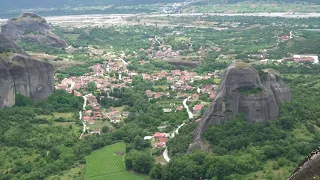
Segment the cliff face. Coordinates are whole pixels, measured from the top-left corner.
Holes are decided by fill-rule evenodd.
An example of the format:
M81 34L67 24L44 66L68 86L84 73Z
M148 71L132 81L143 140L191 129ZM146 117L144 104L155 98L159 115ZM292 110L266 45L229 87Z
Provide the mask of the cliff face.
M7 36L11 40L17 42L17 41L26 40L36 42L43 46L64 47L66 46L66 42L62 39L56 35L51 32L50 27L46 20L40 16L36 14L32 13L23 13L17 18L15 18L8 20L6 24L2 25L1 30L1 32Z
M0 52L3 51L8 51L24 55L29 55L24 52L16 45L11 41L8 38L8 37L1 33L0 34Z
M0 41L8 44L12 43L16 49L8 48L10 49L3 49L6 51L11 51L6 53L0 52L0 108L9 107L15 104L15 95L19 93L23 95L31 98L31 100L36 101L46 98L53 92L54 88L54 71L53 66L49 63L33 59L25 55L17 54L17 53L22 51L4 36L0 34Z
M189 147L189 150L196 149L205 149L202 143L201 137L206 130L208 126L222 123L227 120L234 119L240 113L244 114L247 120L251 122L261 122L269 120L274 120L278 117L281 103L291 100L290 92L288 88L286 87L279 74L269 68L260 74L248 64L238 62L229 66L224 72L216 97L211 105L204 114L200 123L195 132L194 138Z

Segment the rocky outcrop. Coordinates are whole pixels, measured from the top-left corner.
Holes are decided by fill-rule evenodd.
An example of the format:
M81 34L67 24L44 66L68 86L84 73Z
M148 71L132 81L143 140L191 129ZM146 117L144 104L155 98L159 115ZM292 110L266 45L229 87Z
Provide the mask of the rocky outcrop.
M314 151L307 157L304 160L298 167L294 172L288 179L289 180L312 180L316 178L316 177L320 177L320 149L319 149L315 151Z
M56 35L51 32L50 27L50 26L45 19L38 15L33 13L23 13L17 18L15 18L8 20L6 24L2 25L1 30L2 33L6 35L9 39L13 41L18 42L22 40L26 40L39 43L40 45L45 46L61 47L66 47L66 42L62 39Z
M20 54L25 55L29 56L28 55L28 54L22 51L18 46L8 39L8 37L1 33L0 34L0 52L11 52Z
M232 64L225 70L218 90L216 93L216 97L211 105L204 114L200 123L196 129L193 140L189 147L189 151L193 149L207 149L202 143L202 136L208 126L222 123L227 120L235 119L239 113L242 113L249 122L261 122L269 120L274 120L279 116L280 105L284 102L291 100L290 91L285 85L280 76L277 72L271 69L267 69L260 73L248 64L241 62L237 62Z
M5 48L3 52L0 52L0 108L9 107L15 104L15 95L19 93L23 95L31 98L31 100L36 101L46 98L53 92L54 88L54 71L53 66L49 63L42 61L33 59L28 56L20 49L15 44L11 42L4 36L0 33L0 38L1 46L4 44L12 45ZM23 54L18 54L20 52Z

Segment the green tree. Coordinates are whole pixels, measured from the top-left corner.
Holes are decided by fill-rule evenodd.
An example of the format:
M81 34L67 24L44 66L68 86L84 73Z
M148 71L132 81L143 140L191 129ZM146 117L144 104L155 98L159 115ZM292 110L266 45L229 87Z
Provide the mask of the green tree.
M159 164L155 164L152 168L149 175L152 177L150 178L157 179L163 179L164 174L163 165Z
M101 129L102 134L103 133L105 133L109 132L109 128L107 126L103 126Z
M154 159L150 154L151 153L146 152L132 151L128 153L127 152L125 159L125 163L126 167L128 170L132 170L139 173L148 174L153 166L155 160Z
M88 92L92 93L93 94L96 90L97 89L96 86L95 82L89 82L88 85L88 89L87 87Z
M17 95L16 93L15 100L15 104L17 107L30 106L32 105L32 102L30 98L22 95L19 93Z

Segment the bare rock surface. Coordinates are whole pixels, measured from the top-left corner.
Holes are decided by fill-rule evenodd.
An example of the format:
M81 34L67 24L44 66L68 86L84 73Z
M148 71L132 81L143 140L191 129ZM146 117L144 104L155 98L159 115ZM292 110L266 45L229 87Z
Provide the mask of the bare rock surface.
M7 37L0 33L0 47L3 47L0 53L0 108L13 106L15 103L15 95L18 93L31 98L31 100L36 101L47 98L54 90L54 69L52 64L43 61L37 60L31 58L17 46L7 38ZM4 47L4 44L9 45Z
M316 149L318 150L313 151L309 156L305 158L303 162L301 163L300 164L294 172L288 179L289 180L312 180L316 178L316 177L320 177L320 149Z
M59 47L61 48L66 47L66 42L58 36L52 33L51 30L50 26L45 19L38 15L33 13L26 12L21 14L18 18L14 18L9 20L5 24L1 26L1 33L2 33L7 36L11 40L15 42L18 42L22 40L26 40L39 43L40 45L45 46Z
M28 54L24 52L6 36L4 34L0 33L0 52L3 51L8 51L24 55L28 55Z
M239 113L242 113L249 122L263 122L269 120L274 120L279 116L280 106L282 103L291 100L290 90L285 85L279 73L271 69L267 69L260 73L248 64L241 62L237 62L232 64L224 71L220 85L214 100L203 116L201 121L195 131L193 140L189 147L189 151L195 149L200 149L204 150L208 149L202 144L202 136L210 125L216 125L222 123L227 120L235 119Z

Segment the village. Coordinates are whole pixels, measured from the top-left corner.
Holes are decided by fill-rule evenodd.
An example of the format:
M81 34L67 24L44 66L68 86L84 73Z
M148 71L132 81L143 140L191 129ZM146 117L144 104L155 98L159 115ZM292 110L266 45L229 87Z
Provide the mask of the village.
M153 83L153 89L146 90L145 94L149 100L156 101L163 109L163 113L173 113L177 111L182 111L186 109L189 115L189 119L191 119L198 123L201 121L200 115L204 108L210 104L215 96L215 91L218 87L219 81L221 77L221 70L214 70L210 73L200 75L196 72L189 70L181 70L177 69L171 70L161 70L149 73L140 73L129 68L131 61L127 62L125 61L128 56L125 52L117 55L106 53L102 50L88 47L90 60L96 57L101 57L106 59L103 63L97 64L88 68L92 71L81 76L72 76L64 79L57 83L55 87L57 90L61 89L76 96L84 98L87 102L83 109L81 116L84 128L81 137L101 133L101 129L106 122L111 123L108 125L123 123L123 120L129 116L129 111L125 111L122 107L112 107L104 108L100 103L102 98L117 100L117 98L110 95L117 89L130 88L134 77L139 76L145 81L149 81ZM171 46L161 44L161 38L148 38L152 45L147 49L140 48L137 52L133 51L135 57L139 53L143 53L150 59L181 58L181 51L173 51ZM294 55L291 57L271 61L280 64L292 61L296 63L318 63L318 56L314 55ZM146 140L153 140L153 146L157 148L166 147L166 141L171 137L170 132L161 132L162 128L158 128L160 132L156 132L151 136L146 136ZM296 37L291 31L289 35L278 37L278 43L284 42ZM267 63L271 60L266 59L267 55L267 51L262 51L261 55L256 56L261 59L259 63L263 64ZM142 66L151 62L143 60L138 60L138 64ZM198 54L206 54L202 47L198 50ZM91 85L95 87L94 92L89 91ZM184 107L182 102L186 99L186 106ZM162 101L165 99L172 99L169 101ZM158 43L160 48L155 49ZM218 48L214 51L219 51L222 49ZM202 82L206 82L205 84L193 82ZM100 96L102 94L107 96Z
M194 117L198 117L200 113L207 104L208 106L215 96L215 90L218 86L214 79L218 81L220 77L220 70L215 71L202 76L194 72L186 70L162 70L158 72L148 73L140 73L128 69L129 63L125 62L121 57L113 60L106 61L102 64L98 64L90 67L91 72L78 77L76 76L65 78L54 87L58 90L61 89L76 96L85 98L87 104L84 107L81 119L85 127L84 130L84 136L95 134L100 134L101 128L105 123L107 121L112 124L122 123L125 118L129 116L129 111L125 111L120 107L115 107L103 108L100 103L102 101L93 93L88 91L93 84L95 88L95 94L108 94L103 98L112 99L118 99L110 95L115 89L130 88L132 85L133 77L137 76L141 76L144 81L150 81L155 84L159 81L165 81L166 84L161 86L155 86L154 90L146 90L145 93L149 100L160 101L165 98L173 99L175 102L179 101L180 103L159 103L165 113L170 113L184 110L183 100L188 99L190 102L189 106ZM170 133L160 132L155 132L152 138L155 142L154 147L165 147ZM208 80L213 82L210 84L200 84L195 87L194 82L199 82L203 80ZM209 98L204 101L199 100L201 95L204 95ZM148 63L148 61L142 60L138 63L143 64ZM199 122L202 120L198 118L195 122ZM116 71L116 75L112 74Z

